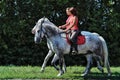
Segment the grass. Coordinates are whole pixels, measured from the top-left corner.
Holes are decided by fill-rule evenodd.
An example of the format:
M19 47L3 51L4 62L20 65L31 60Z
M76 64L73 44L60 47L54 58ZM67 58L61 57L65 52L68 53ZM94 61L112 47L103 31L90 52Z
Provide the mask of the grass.
M109 78L112 80L120 80L120 67L111 67L112 75L113 76L108 77L106 72L107 72L105 68L104 71L105 69L105 73L101 73L97 68L92 68L91 72L88 76L84 77L81 76L82 72L84 71L85 67L77 66L71 66L67 67L67 72L63 75L61 77L57 77L58 71L57 71L52 67L48 66L47 68L46 66L46 69L44 73L41 73L40 70L41 67L35 66L0 66L0 79L73 79L88 80L105 80Z

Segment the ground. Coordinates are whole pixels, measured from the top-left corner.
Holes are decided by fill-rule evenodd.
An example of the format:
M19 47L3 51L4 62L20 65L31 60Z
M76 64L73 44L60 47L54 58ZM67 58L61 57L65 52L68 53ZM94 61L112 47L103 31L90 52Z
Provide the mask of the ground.
M94 67L95 68L92 68L91 72L88 76L82 77L81 75L85 68L86 67L80 66L68 66L67 68L67 72L60 77L57 77L58 71L57 71L52 67L50 66L46 67L46 68L45 72L41 73L40 70L41 67L37 66L0 66L0 79L12 79L16 80L31 79L36 79L34 80L41 79L39 80L44 79L42 80L46 79L53 80L73 79L88 80L105 80L109 78L111 80L120 80L120 67L111 67L112 75L113 76L108 77L107 74L106 68L105 70L104 68L105 72L106 73L101 73L98 69Z

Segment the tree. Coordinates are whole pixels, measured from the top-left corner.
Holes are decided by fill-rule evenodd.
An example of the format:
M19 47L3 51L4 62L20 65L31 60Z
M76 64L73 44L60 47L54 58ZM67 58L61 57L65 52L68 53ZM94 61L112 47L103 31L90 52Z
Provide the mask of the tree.
M0 3L0 51L1 49L0 56L0 65L8 65L12 64L17 65L41 65L43 60L43 59L47 53L46 39L41 44L37 45L34 44L33 37L35 37L31 34L31 30L37 21L39 19L45 16L51 21L58 26L65 23L65 21L67 17L65 12L65 8L68 7L73 6L77 8L78 12L79 21L79 25L81 30L87 30L92 32L96 32L103 36L105 39L108 45L109 51L110 61L112 65L119 65L120 62L119 57L120 55L118 51L120 50L120 44L119 42L120 34L118 34L120 31L120 10L119 5L120 7L120 1L118 0L75 0L77 1L71 0L1 0ZM71 64L71 65L76 64L80 65L79 63L75 63L75 60L71 63L70 56L67 64L72 63ZM78 57L74 58L78 60ZM116 61L119 63L114 63ZM83 64L86 62L82 62Z

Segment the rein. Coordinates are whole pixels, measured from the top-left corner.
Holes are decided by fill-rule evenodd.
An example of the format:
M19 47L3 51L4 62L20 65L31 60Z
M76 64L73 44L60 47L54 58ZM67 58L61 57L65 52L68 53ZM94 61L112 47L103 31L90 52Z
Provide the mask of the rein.
M43 34L45 34L48 39L49 35L48 37L49 32L48 34L43 28L43 25L45 21L45 16L42 21L40 27L41 25L40 30L41 32L42 30ZM64 32L63 32L58 29L57 34L63 38L67 38L65 37L63 37L62 34L66 33ZM68 33L69 33L69 32L68 31ZM41 36L41 35L40 34L40 36Z

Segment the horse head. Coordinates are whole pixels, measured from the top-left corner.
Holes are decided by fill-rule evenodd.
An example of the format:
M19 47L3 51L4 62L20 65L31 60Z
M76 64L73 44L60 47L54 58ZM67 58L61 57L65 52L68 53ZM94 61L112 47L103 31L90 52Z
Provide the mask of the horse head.
M32 33L35 35L34 38L35 43L37 43L41 42L42 38L44 37L43 28L42 29L44 21L48 19L44 17L44 18L39 19L38 21L32 30Z
M42 38L45 36L50 37L55 36L60 34L57 34L61 31L58 27L48 20L48 19L44 17L38 20L38 21L32 30L32 33L35 34L34 40L36 44L37 43L41 42Z

